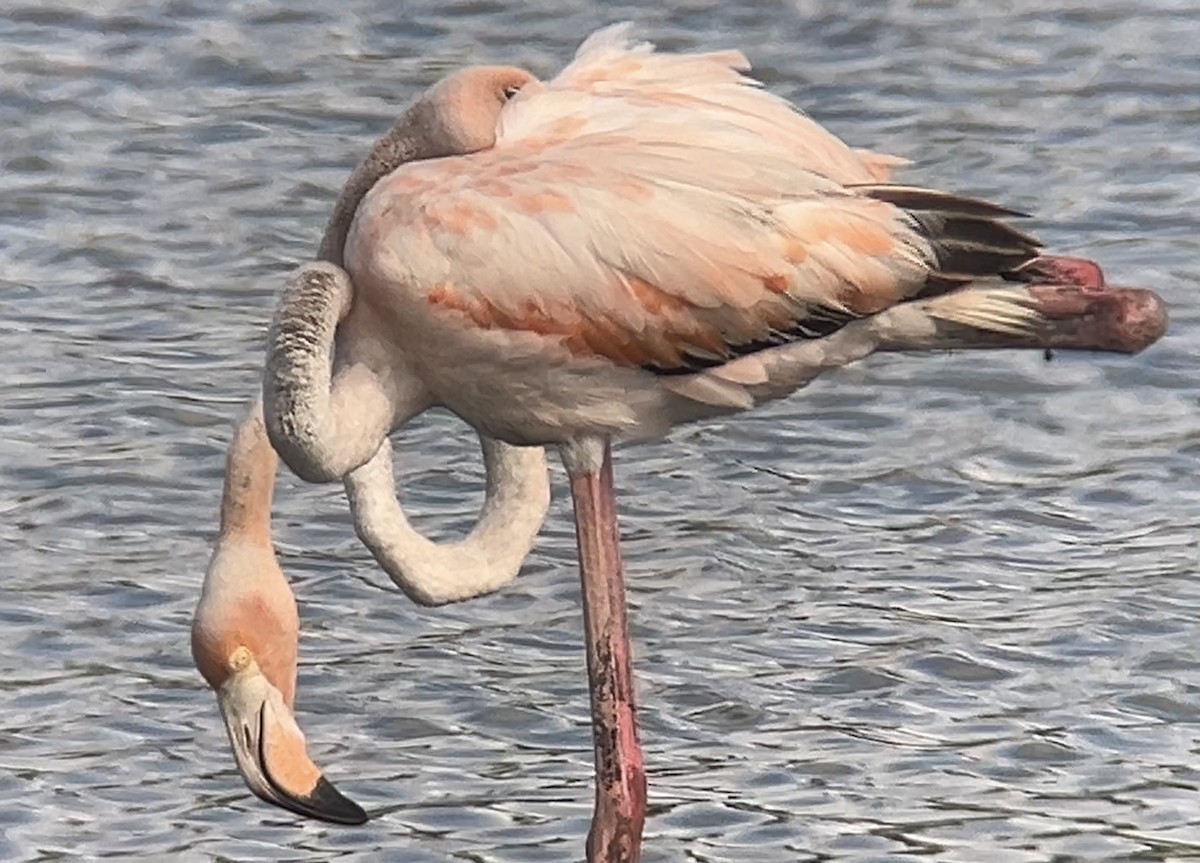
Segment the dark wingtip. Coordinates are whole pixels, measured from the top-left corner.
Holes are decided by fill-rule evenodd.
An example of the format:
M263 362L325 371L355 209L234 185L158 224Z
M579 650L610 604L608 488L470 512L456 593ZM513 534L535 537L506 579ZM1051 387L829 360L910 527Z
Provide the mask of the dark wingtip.
M860 183L846 186L870 197L907 209L921 211L936 210L959 215L983 218L1009 218L1026 219L1031 218L1030 214L980 199L903 184L887 183Z

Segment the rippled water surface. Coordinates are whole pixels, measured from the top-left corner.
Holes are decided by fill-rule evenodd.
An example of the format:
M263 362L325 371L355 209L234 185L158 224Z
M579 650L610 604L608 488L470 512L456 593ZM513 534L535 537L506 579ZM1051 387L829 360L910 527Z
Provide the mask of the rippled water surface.
M1100 258L1111 280L1154 287L1173 305L1173 332L1139 358L994 354L874 357L756 415L689 429L618 455L651 798L646 861L1015 861L1182 860L1200 856L1200 628L1196 282L1200 281L1200 4L1170 0L742 4L436 3L29 0L0 4L0 712L0 860L577 861L591 806L590 743L570 509L560 480L550 521L522 577L499 595L450 609L418 609L393 589L354 538L339 489L280 480L276 541L304 615L299 710L317 761L377 817L361 829L308 823L250 798L234 769L213 699L189 664L186 632L214 531L226 441L254 388L265 322L284 273L312 255L334 196L352 165L415 92L455 65L502 60L552 74L594 26L629 17L668 48L744 47L764 80L852 141L914 158L906 178L998 199L1038 215L1033 227L1056 249ZM403 432L401 461L422 526L443 537L466 525L480 496L479 458L464 425L437 414Z

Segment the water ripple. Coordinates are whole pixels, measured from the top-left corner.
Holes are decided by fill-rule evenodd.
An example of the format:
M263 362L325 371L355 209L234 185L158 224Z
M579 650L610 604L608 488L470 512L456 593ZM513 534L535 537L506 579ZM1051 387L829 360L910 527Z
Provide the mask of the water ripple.
M1000 200L1039 215L1034 227L1056 248L1100 257L1112 281L1152 286L1172 304L1173 332L1144 357L882 356L824 378L801 397L618 453L651 797L646 862L1180 860L1200 856L1197 537L1195 331L1200 164L1196 5L1192 0L960 2L725 4L696 0L651 6L473 0L403 4L142 3L16 0L0 24L0 444L0 859L478 861L490 863L577 860L589 818L591 755L569 505L559 479L551 519L522 578L498 596L434 612L408 604L357 545L337 491L281 479L276 539L305 621L299 705L315 758L377 818L353 830L306 822L252 799L236 777L213 702L189 664L186 630L214 529L224 446L254 387L267 313L283 273L311 255L334 194L357 158L416 89L463 62L508 61L550 74L592 27L630 16L668 48L743 46L766 82L854 141L914 158L909 178ZM464 529L479 503L481 466L460 423L432 414L402 434L400 464L422 527L442 536Z

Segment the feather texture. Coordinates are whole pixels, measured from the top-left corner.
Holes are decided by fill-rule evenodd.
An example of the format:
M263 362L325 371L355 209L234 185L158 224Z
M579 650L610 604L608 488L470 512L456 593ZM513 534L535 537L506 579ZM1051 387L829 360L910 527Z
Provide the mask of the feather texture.
M557 78L525 87L502 113L495 147L472 155L407 164L377 184L362 203L347 247L356 282L400 285L404 320L451 318L468 327L533 335L574 355L667 374L688 372L794 339L824 336L848 322L905 301L952 290L966 278L1014 269L1035 255L1036 241L996 220L1010 212L983 202L876 181L892 165L886 157L854 150L745 74L750 66L739 52L668 55L630 38L628 27L613 27L594 33Z

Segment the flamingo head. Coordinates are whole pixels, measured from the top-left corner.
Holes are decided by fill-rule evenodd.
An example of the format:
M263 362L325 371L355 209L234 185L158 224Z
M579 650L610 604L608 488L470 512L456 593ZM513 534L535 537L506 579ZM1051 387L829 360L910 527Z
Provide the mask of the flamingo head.
M260 415L254 416L239 431L230 449L220 536L211 558L192 625L191 644L194 663L216 696L239 770L251 791L263 800L307 816L337 823L358 824L368 820L363 809L339 793L308 756L305 739L293 715L297 670L299 620L295 599L277 560L270 538L269 515L277 459L268 444Z
M499 119L502 110L522 89L537 80L531 73L515 67L477 66L456 71L437 82L420 96L401 120L401 124L410 124L407 137L422 144L418 149L417 158L433 158L443 156L468 154L490 148L495 144Z

